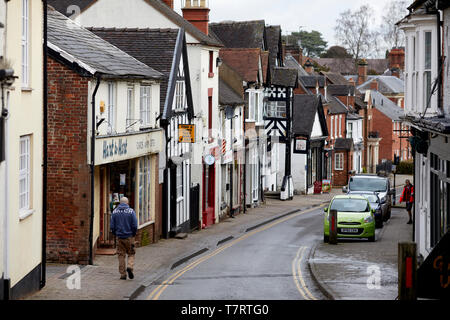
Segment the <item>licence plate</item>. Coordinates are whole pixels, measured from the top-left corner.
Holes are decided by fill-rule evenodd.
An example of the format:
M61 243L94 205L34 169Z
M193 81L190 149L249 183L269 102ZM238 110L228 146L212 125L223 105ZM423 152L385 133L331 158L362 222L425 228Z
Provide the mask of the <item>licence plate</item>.
M358 229L348 228L341 228L341 233L358 233L359 230Z

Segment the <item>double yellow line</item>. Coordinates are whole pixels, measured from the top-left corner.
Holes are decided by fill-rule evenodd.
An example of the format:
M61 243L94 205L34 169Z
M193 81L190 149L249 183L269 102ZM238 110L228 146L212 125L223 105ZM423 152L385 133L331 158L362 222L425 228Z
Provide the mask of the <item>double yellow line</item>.
M321 208L323 205L313 208L290 215L286 217L280 219L274 222L250 232L239 238L215 250L209 254L191 263L171 276L155 288L150 294L147 298L147 300L158 300L163 292L179 278L185 273L193 269L202 263L208 260L213 257L232 246L260 232L264 231L288 220L292 219L301 215Z
M317 300L308 289L304 281L301 270L301 262L303 258L303 255L307 248L305 247L300 247L295 258L292 263L292 273L295 284L298 290L305 300Z

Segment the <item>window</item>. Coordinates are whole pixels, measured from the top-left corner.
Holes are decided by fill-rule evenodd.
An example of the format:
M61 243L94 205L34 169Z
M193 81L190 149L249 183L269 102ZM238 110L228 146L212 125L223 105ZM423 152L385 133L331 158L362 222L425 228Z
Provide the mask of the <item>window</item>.
M108 132L109 134L113 132L115 128L115 84L113 83L108 83Z
M331 135L331 139L334 139L334 116L331 116L331 129L330 131Z
M214 76L214 53L213 51L209 51L209 76L210 78Z
M342 115L339 115L339 137L342 137Z
M424 78L424 82L425 108L428 104L431 96L431 65L432 43L432 33L430 32L425 32L425 63Z
M177 192L176 193L177 197L177 201L183 198L184 196L183 192L184 188L183 183L183 165L178 165L176 169L176 184L177 182L176 188Z
M19 211L22 213L27 211L31 209L30 197L31 189L31 172L30 168L31 148L31 136L24 136L20 138L19 164Z
M30 32L29 23L29 0L22 0L22 35L21 39L22 53L22 87L29 87L29 30Z
M255 92L253 91L248 91L248 105L247 120L251 121L255 121L255 115L256 101Z
M343 170L344 168L344 154L342 153L336 153L335 156L335 170Z
M127 89L127 115L126 124L127 130L131 127L134 122L134 88L133 86L129 86Z
M353 138L353 123L349 122L351 123L348 123L348 127L347 138Z
M143 85L140 89L140 119L143 126L150 126L151 124L151 86L147 86Z
M213 122L212 124L213 118L213 103L211 95L209 98L208 96L208 133L209 141L212 142L213 138L213 134L212 130L213 128Z
M338 130L337 132L338 124L338 116L335 116L334 121L335 119L334 132L334 137L337 138L338 138Z
M152 220L151 209L151 187L152 183L151 176L151 158L147 156L139 159L139 224L141 225L146 223Z
M286 116L286 102L282 101L268 101L267 104L267 108L266 115L269 117L285 118Z
M185 106L185 81L177 81L176 83L175 102L175 110L183 110L184 112Z

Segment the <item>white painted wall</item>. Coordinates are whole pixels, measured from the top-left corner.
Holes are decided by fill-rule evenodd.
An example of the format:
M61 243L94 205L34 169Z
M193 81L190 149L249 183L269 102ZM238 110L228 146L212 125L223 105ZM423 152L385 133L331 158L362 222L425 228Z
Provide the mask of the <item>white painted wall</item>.
M29 85L32 90L25 90L21 87L22 71L21 63L22 51L21 47L22 21L22 1L8 1L7 33L6 37L7 45L5 53L6 58L12 63L15 74L20 77L14 82L14 90L10 91L10 113L7 124L8 147L7 151L8 185L8 196L6 202L8 215L7 234L7 267L8 276L11 280L11 286L16 285L20 280L42 262L42 194L43 124L43 52L42 48L43 28L43 12L42 1L30 1L30 69L30 78ZM30 200L31 208L30 215L21 221L19 214L19 155L20 137L26 135L32 135L31 154L31 196Z
M444 109L446 114L450 116L450 63L449 59L450 55L450 8L448 8L443 12L444 26L444 35L443 33L444 41L444 56L446 56L443 72L444 76L444 99L443 97L444 103Z
M6 162L0 162L0 190L4 190L0 194L0 249L0 279L3 278L4 266L4 242L5 234L4 223L5 217L6 189L7 188L6 181ZM0 21L4 26L6 22L6 5L4 1L0 1ZM0 28L0 57L4 56L5 38L5 29ZM2 62L1 57L0 59L0 65Z

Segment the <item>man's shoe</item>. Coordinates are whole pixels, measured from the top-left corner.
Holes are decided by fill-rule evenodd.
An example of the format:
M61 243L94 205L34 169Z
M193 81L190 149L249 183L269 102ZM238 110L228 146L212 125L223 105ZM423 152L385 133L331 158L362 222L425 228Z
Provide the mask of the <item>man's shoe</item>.
M127 268L128 277L131 279L135 278L134 277L134 275L131 268Z
M124 275L120 277L120 280L126 280L126 278L127 280L126 275Z
M406 223L408 224L412 224L412 221L410 220Z

